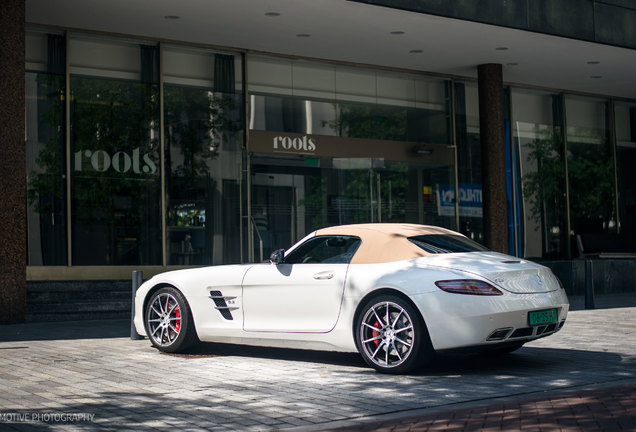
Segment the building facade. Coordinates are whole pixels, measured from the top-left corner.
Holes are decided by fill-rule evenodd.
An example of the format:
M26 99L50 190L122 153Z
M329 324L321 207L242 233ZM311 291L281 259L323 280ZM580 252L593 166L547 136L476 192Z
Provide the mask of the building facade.
M333 32L351 31L341 42L373 54L374 42L356 39L355 30L369 27L322 10L317 2L270 3L242 0L260 20L253 34L228 42L194 22L198 36L170 27L184 19L180 14L219 14L238 27L251 17L225 2L204 7L191 1L158 14L164 30L149 30L152 14L138 15L139 27L81 20L82 2L51 2L75 11L67 16L44 1L8 2L1 16L20 24L2 28L3 40L24 53L2 52L2 58L18 59L22 69L9 71L3 87L23 93L3 109L2 124L15 126L0 135L2 156L18 154L18 159L3 157L3 191L11 191L3 212L3 232L21 239L19 248L3 241L4 254L13 264L2 271L13 292L4 299L9 322L25 319L27 284L40 281L90 281L128 279L133 268L149 275L175 268L265 261L273 250L287 247L311 231L330 225L366 222L411 222L448 227L501 251L525 258L568 262L579 257L578 238L588 234L627 236L636 235L636 177L630 171L636 160L636 80L636 8L622 1L517 2L486 2L477 10L466 3L390 1L353 2L329 0L331 6L373 17L375 24L386 18L414 30L425 24L455 26L465 32L500 38L502 31L515 36L516 47L508 47L505 40L473 42L475 47L488 46L474 64L461 64L470 47L435 59L436 49L448 48L453 42L424 40L388 66L385 61L343 57L348 50L319 41L308 51L275 41L262 49L258 34L272 26L290 26L287 15L319 13L336 21ZM545 74L549 53L534 52L531 59L544 66L534 73L532 65L506 57L509 51L537 48L547 41L569 47L570 43L588 50L565 61L588 60L568 70ZM293 30L295 42L319 38L314 29ZM390 26L389 41L413 32ZM126 13L124 3L113 2L105 13ZM574 70L587 67L584 81L575 79ZM605 63L619 52L623 56L609 69ZM424 54L429 59L413 68L413 58ZM567 15L575 9L579 20Z

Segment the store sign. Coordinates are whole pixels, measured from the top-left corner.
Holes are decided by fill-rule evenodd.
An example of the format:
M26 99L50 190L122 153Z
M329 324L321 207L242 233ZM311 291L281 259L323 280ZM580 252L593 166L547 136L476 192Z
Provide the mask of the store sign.
M247 146L250 153L270 153L307 156L312 157L347 158L357 159L362 158L385 159L387 160L444 165L451 166L454 162L454 150L445 144L425 143L355 138L329 135L319 135L274 131L250 130Z
M139 147L133 149L131 154L121 151L114 153L112 156L107 152L103 150L80 150L74 153L75 161L74 167L75 171L84 171L88 168L98 172L105 172L111 170L121 173L127 173L131 171L136 174L153 174L157 172L157 166L148 153L142 155Z
M481 218L483 216L482 197L482 190L481 185L473 184L459 184L459 215L465 217L477 217ZM455 194L454 187L449 185L438 185L437 192L438 214L441 216L455 216Z
M304 154L316 152L316 139L308 136L296 137L278 135L273 138L273 151L282 151L295 152Z

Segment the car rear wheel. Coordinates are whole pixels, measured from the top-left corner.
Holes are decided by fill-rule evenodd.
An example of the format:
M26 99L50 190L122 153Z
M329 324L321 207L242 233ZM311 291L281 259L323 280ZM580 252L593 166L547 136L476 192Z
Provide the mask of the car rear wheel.
M188 304L181 292L172 287L164 287L153 293L147 304L145 316L145 322L146 332L155 347L164 352L178 352L186 349L196 342L197 338Z
M427 331L419 314L409 303L400 297L389 295L383 295L368 300L361 309L356 321L356 342L359 352L367 363L379 372L395 374L406 373L413 370L419 366L423 366L433 353Z

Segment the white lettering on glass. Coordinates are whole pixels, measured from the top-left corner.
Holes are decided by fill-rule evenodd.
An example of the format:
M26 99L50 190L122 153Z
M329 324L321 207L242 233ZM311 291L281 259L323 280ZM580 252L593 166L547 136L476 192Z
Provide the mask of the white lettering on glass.
M100 172L105 172L111 169L119 173L127 173L132 169L133 173L138 174L153 174L157 172L157 166L149 154L141 154L138 147L132 150L132 155L122 151L117 152L111 156L105 150L80 150L74 153L75 161L74 171L84 171L84 162L89 162L89 166L95 171Z

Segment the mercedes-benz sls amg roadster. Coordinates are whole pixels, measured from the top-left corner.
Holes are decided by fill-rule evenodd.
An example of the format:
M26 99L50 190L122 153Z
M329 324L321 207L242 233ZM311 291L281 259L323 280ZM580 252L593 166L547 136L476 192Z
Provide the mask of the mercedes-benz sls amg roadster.
M159 351L179 353L199 341L360 353L368 365L384 373L406 373L426 364L436 352L459 349L488 350L502 354L516 350L526 342L553 334L563 327L569 307L566 293L558 280L548 268L526 260L490 251L459 233L433 226L377 223L328 227L311 233L290 248L273 252L268 263L215 266L166 272L153 277L141 285L136 294L134 324L138 333L147 337Z

